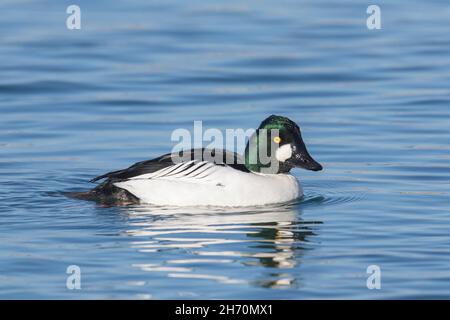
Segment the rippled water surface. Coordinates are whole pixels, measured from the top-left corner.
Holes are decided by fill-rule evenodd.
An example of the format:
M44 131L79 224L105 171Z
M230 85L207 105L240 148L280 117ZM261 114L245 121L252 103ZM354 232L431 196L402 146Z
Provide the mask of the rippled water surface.
M68 31L65 26L67 1L6 1L0 2L0 298L118 298L157 299L240 298L283 299L318 298L450 298L450 7L447 1L378 1L382 11L382 30L366 29L366 3L347 1L97 1L77 0L82 10L82 30ZM177 208L142 206L106 207L65 197L62 192L87 190L91 177L166 153L174 146L169 137L175 128L192 129L193 120L202 120L205 128L253 128L271 113L286 115L299 123L310 152L326 169L322 172L293 171L304 185L305 198L290 204L245 209ZM82 271L81 290L66 289L66 267L77 264ZM381 267L381 290L368 290L366 285L368 265Z

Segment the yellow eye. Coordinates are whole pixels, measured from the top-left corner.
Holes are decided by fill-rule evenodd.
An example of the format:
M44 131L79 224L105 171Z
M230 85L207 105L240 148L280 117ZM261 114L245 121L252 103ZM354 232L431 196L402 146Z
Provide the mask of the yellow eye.
M273 141L278 144L281 142L281 138L278 136L276 137L274 137Z

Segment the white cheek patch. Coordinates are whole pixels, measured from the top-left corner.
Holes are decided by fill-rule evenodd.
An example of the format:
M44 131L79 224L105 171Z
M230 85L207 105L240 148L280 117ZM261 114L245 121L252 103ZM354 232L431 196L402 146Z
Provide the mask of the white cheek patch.
M292 148L290 144L285 144L277 149L275 155L277 160L281 162L283 162L292 157Z

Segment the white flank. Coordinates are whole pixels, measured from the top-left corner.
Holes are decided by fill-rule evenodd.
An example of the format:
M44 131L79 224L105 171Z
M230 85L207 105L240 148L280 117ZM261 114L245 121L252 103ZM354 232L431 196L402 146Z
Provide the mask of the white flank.
M194 165L186 169L185 164L172 166L149 174L141 175L125 181L115 183L115 185L128 191L137 197L144 203L159 205L190 206L254 206L291 201L303 195L302 189L296 178L289 174L259 174L240 171L227 166L216 165L205 162L188 162ZM175 166L178 166L174 171Z

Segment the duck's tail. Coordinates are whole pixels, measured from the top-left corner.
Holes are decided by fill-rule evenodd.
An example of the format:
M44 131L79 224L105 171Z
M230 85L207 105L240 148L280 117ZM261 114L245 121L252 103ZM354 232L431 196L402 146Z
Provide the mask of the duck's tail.
M77 199L90 201L94 201L103 205L122 205L137 204L139 203L139 199L129 192L116 186L110 181L106 180L93 189L88 191L80 192L71 192L65 193L66 197Z

